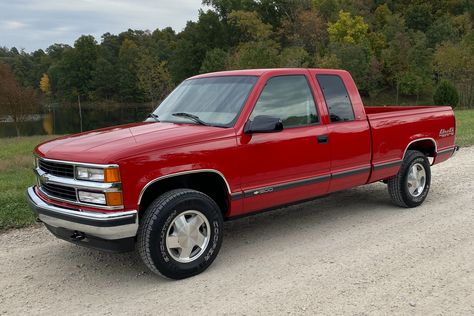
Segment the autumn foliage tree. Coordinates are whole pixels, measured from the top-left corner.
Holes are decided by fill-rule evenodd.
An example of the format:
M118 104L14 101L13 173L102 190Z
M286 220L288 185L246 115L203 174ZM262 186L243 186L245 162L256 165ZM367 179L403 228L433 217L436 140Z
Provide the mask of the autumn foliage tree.
M51 94L51 89L48 76L45 72L41 78L39 85L40 89L45 95L49 97Z
M21 123L29 119L32 119L32 115L37 114L38 113L39 105L35 92L31 87L22 87L14 77L9 66L8 66L0 62L0 113L5 116L11 118L15 127L17 136L20 136L20 127Z
M384 104L417 103L431 104L433 95L440 82L446 80L452 83L459 93L459 107L474 107L474 62L474 5L472 0L437 0L397 1L361 0L357 1L335 0L203 0L204 8L200 9L196 20L187 22L185 28L178 32L168 27L151 31L129 29L118 34L104 33L99 42L92 36L80 36L73 46L55 43L44 51L40 49L30 53L13 48L0 48L0 60L10 65L13 74L20 84L38 89L43 73L48 75L52 98L60 104L82 100L88 102L114 101L122 103L157 102L169 88L198 73L245 68L286 67L324 67L343 68L350 71L366 101L389 100Z

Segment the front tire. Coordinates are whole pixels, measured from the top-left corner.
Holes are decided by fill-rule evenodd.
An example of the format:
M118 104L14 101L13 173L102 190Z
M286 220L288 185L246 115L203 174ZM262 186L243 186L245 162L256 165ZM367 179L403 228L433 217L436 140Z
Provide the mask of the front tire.
M430 163L425 155L418 151L412 150L408 150L405 156L403 162L397 175L388 180L388 190L393 203L401 207L410 208L418 206L422 204L426 198L429 191L431 179Z
M182 279L196 275L207 269L217 256L222 242L223 232L223 220L221 211L215 202L208 196L198 191L187 189L177 189L165 193L152 202L145 212L138 233L137 247L140 256L147 267L153 272L172 279Z

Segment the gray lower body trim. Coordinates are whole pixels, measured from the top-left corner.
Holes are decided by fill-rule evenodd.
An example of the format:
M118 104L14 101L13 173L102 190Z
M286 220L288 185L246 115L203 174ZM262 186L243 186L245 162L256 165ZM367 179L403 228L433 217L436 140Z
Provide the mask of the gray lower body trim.
M455 152L459 150L459 146L456 146L449 148L438 151L437 154L438 155L450 154L454 154Z
M330 180L330 175L324 175L326 176L321 176L302 180L271 186L266 187L257 189L244 191L243 195L245 198L254 196L262 194L275 192L288 189L295 188L301 186L310 185Z
M395 161L383 163L378 164L374 165L374 171L378 171L383 169L395 167L401 166L401 165L403 161L402 160L398 160L396 161Z
M349 176L357 175L358 174L362 174L370 171L371 167L363 167L361 168L353 169L345 171L334 173L331 176L332 179L337 179Z
M232 200L238 200L243 198L247 198L263 194L275 192L298 187L303 186L310 185L323 182L328 181L332 179L339 179L345 177L352 176L369 172L371 168L369 167L362 167L332 174L315 177L296 181L289 182L272 186L270 186L234 193L231 196Z

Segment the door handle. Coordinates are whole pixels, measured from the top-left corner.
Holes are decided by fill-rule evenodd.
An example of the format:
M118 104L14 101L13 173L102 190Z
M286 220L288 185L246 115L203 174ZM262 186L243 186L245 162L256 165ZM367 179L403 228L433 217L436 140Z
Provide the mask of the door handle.
M329 141L329 136L327 135L319 135L321 136L317 136L317 139L318 143L323 144L327 144Z

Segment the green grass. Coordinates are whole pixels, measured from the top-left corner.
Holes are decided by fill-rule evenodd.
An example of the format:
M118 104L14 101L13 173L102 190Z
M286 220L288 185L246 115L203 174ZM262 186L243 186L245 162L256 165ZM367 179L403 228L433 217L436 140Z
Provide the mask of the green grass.
M27 226L34 223L35 217L27 205L25 195L25 191L28 186L32 185L35 181L32 169L33 163L32 152L34 147L39 143L53 137L50 136L35 136L31 137L5 138L0 139L0 232L10 228L17 228Z
M25 189L36 182L32 170L32 149L39 143L51 138L53 136L35 136L31 137L9 138L0 139L0 232L7 229L24 227L33 224L35 219L33 214L28 207L25 198ZM455 113L457 121L457 145L466 146L474 145L474 110L456 110Z
M469 146L474 145L474 108L469 110L457 110L455 111L457 130L456 141L458 145L465 146Z

